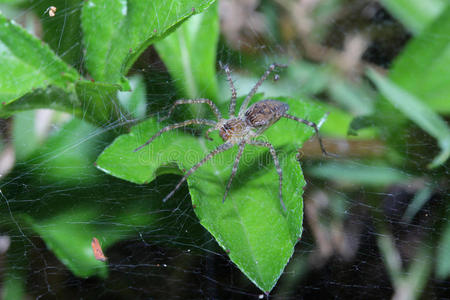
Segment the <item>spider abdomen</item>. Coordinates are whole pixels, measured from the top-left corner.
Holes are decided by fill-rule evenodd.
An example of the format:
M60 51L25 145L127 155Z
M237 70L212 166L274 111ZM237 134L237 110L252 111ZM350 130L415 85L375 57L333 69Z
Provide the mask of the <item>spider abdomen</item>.
M289 108L288 104L275 100L263 100L256 103L249 107L245 113L245 117L246 123L250 126L254 128L267 127L278 121Z

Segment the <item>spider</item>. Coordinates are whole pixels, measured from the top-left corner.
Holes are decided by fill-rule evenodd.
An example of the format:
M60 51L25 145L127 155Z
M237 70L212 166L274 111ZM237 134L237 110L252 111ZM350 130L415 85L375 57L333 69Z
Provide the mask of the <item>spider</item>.
M272 63L269 67L251 90L244 100L236 117L235 114L237 93L231 77L231 72L228 66L222 66L226 74L231 91L231 97L229 109L229 119L223 118L217 106L210 99L183 99L177 100L169 110L168 115L165 119L169 118L176 107L183 104L206 104L210 106L218 121L202 119L192 119L166 126L153 135L148 141L134 150L134 152L138 151L148 145L163 133L171 130L193 124L213 126L207 130L205 135L207 139L212 140L208 135L213 131L218 130L220 135L224 142L208 154L200 161L188 170L172 191L163 199L163 202L167 201L181 186L186 179L200 167L216 155L232 148L233 146L238 145L238 152L234 161L231 174L225 190L222 202L224 202L230 189L234 177L237 171L240 160L246 145L251 145L268 148L273 159L279 178L279 195L280 203L284 211L287 211L282 196L282 184L283 176L279 161L275 150L271 143L258 140L255 139L276 122L283 117L305 124L313 128L318 139L322 153L328 155L324 147L316 124L312 122L287 114L289 108L288 104L275 100L267 99L256 102L247 109L249 102L258 89L271 73L277 68L285 68L287 65Z

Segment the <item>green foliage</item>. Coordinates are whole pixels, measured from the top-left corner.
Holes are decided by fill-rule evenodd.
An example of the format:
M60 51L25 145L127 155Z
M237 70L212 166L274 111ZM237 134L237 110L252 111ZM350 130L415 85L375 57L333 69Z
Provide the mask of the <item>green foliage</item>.
M278 198L278 178L271 155L265 148L247 145L226 201L222 200L237 151L236 147L216 156L188 178L187 185L165 203L161 201L174 187L181 175L223 142L215 132L211 142L202 137L203 130L176 130L165 133L139 152L132 152L164 126L176 122L183 116L205 117L207 106L179 106L171 121L160 122L152 110L152 117L145 119L152 89L161 82L131 66L153 44L177 88L164 94L188 98L211 98L226 116L228 109L229 88L222 72L218 83L216 58L219 38L218 2L211 0L130 1L114 0L55 0L56 16L43 15L49 4L40 0L31 8L40 19L43 31L39 39L0 13L0 118L13 117L12 128L5 128L1 134L11 134L16 164L7 176L1 173L0 198L1 229L13 237L22 237L26 241L12 242L8 252L8 263L2 295L5 299L23 298L28 262L23 256L30 246L37 248L30 236L38 235L53 254L78 277L108 277L108 264L95 260L91 247L92 238L97 237L105 250L122 240L134 238L141 229L158 230L158 242L173 245L201 245L202 251L218 244L249 280L264 292L270 292L281 276L303 231L303 189L306 184L298 157L299 150L314 133L311 128L287 119L280 120L261 137L272 143L277 151L283 172L283 197L288 211L283 211ZM378 246L395 290L407 290L411 298L419 298L434 265L437 278L444 279L450 275L450 225L432 229L443 236L428 238L434 247L419 247L409 265L403 268L394 240L386 229L374 195L385 195L389 187L414 186L416 181L423 182L403 214L404 224L412 224L435 194L442 193L450 149L450 131L444 115L450 113L450 38L450 5L444 0L421 1L383 0L382 4L411 31L414 35L394 61L387 77L369 68L367 79L352 80L333 62L312 63L289 56L289 68L280 72L281 78L275 83L269 77L252 100L277 99L290 105L289 113L323 125L320 133L338 139L338 149L348 147L355 141L379 142L384 150L376 158L365 156L356 162L342 159L318 163L306 161L306 172L315 180L333 182L340 196L330 196L331 219L324 222L331 226L342 222L351 206L349 200L360 201L349 193L369 189L367 209L375 216ZM231 63L236 60L245 71L232 73L239 93L248 93L268 63L288 61L287 56L275 59L277 50L270 48L270 57L246 59L254 54L234 51L222 44ZM428 147L418 154L406 148L418 130L434 138L441 151L438 155ZM335 17L345 1L326 1L311 11L312 20ZM269 20L271 29L275 31L279 21L271 3L262 1L260 10ZM323 42L330 32L328 23L324 22L308 33ZM52 109L47 129L41 132L34 125L44 123L36 109ZM303 256L289 269L289 274L306 274L307 263ZM182 230L171 223L181 217L186 217ZM320 105L312 98L325 95L329 103ZM9 5L25 5L26 1L2 0ZM436 169L416 169L423 162ZM442 210L442 220L449 219L448 210ZM1 141L0 150L8 149L8 142ZM348 126L357 137L347 138ZM285 31L275 36L280 40ZM331 113L324 123L326 112Z
M450 131L446 123L437 113L447 113L450 106L447 100L450 93L448 82L450 75L449 70L446 66L450 63L450 41L447 37L450 24L450 5L447 5L439 16L405 47L405 51L394 60L392 70L388 79L383 77L371 69L367 74L377 86L384 98L377 102L376 109L370 118L377 124L385 139L389 141L390 146L400 152L405 151L405 135L401 133L408 128L408 118L429 134L437 139L441 152L428 166L435 167L443 164L448 158L450 154ZM436 37L430 41L430 36ZM398 114L399 109L403 114Z
M4 106L14 101L34 89L47 87L49 84L67 91L73 90L71 83L78 79L77 72L66 64L53 53L48 46L32 36L19 26L8 20L4 16L0 14L0 59L2 63L0 67L0 102Z
M45 88L39 88L31 91L27 94L3 106L0 110L0 116L5 117L27 110L43 108L49 108L60 111L66 112L100 126L106 122L112 122L119 119L121 108L117 101L117 93L119 89L118 85L113 85L101 83L94 83L89 81L81 80L75 82L70 91L54 86L49 86ZM109 99L105 103L104 99Z
M90 121L100 125L106 122L118 120L120 116L120 108L117 103L116 94L119 86L128 87L123 77L140 54L153 42L166 36L192 15L201 12L214 1L199 1L173 1L172 6L167 6L167 1L153 2L131 1L123 6L121 1L84 1L81 22L84 33L84 42L86 54L86 66L92 77L102 83L92 83L78 80L83 77L56 56L47 45L32 36L19 26L12 23L3 16L0 16L0 38L2 49L1 58L4 63L0 69L0 101L3 105L0 110L0 116L7 116L20 111L46 107L73 113L80 117L86 116ZM114 24L118 21L122 24L118 31ZM143 27L144 22L147 26Z
M50 215L38 218L26 215L23 216L24 221L30 225L34 231L39 234L49 248L76 276L87 277L96 275L105 278L108 272L107 264L95 259L92 252L91 241L93 237L98 238L104 250L118 241L135 236L135 226L150 226L165 214L163 213L149 214L143 211L151 211L155 209L158 194L142 193L141 187L115 182L104 182L85 188L82 192L78 190L68 191L65 196L56 194L48 197L47 201L56 205L60 201L66 205L59 204L59 213L54 216ZM115 204L97 203L96 195L114 194ZM114 216L112 220L109 216Z
M97 81L102 81L112 83L120 83L122 75L126 74L134 62L147 47L156 41L165 37L191 16L202 11L210 5L215 0L193 0L147 1L133 0L125 2L118 0L89 0L83 4L82 23L84 42L86 46L86 65L92 77Z
M413 95L400 88L393 83L379 75L375 71L369 70L368 74L380 90L383 95L398 109L405 115L419 126L425 131L437 139L442 151L433 161L429 166L432 167L436 167L444 163L450 155L450 130L444 120L443 120L427 106L425 105Z
M409 205L402 218L402 222L403 221L407 223L410 223L411 221L415 216L423 207L431 197L433 191L433 187L428 186L417 192L413 199Z
M381 0L382 4L406 26L410 30L415 34L419 33L430 23L436 18L446 5L446 0L430 0L426 1L418 0Z
M94 236L103 236L106 234L95 228L96 226L89 222L96 218L97 211L91 207L85 207L79 206L76 211L72 210L59 214L52 218L47 218L42 221L30 218L24 218L31 225L34 231L39 234L45 242L47 246L76 276L85 277L96 275L105 278L107 275L107 266L93 257L90 243L87 242ZM114 237L108 233L108 241L115 241ZM87 224L81 226L78 224Z
M177 30L166 38L156 43L155 46L161 58L169 70L173 77L177 79L175 82L180 97L189 98L200 98L217 99L217 83L215 75L217 42L219 35L219 21L217 8L217 4L213 5L204 13L194 16L187 21Z
M136 228L145 228L149 226L160 228L160 234L166 233L170 236L172 232L162 220L167 219L171 212L158 210L161 197L168 192L167 188L160 189L160 192L148 192L155 189L156 184L152 184L144 188L140 186L106 178L102 178L102 180L90 185L83 185L83 189L69 188L63 181L56 182L66 189L64 194L52 192L55 187L43 188L33 183L28 195L20 195L16 200L24 200L30 195L45 197L45 204L34 203L32 209L26 213L21 212L17 206L11 206L12 212L19 215L18 221L38 234L44 241L47 247L77 276L83 277L96 276L106 277L108 272L107 263L98 261L94 258L91 246L92 237L98 238L104 251L116 242L136 236ZM114 195L114 202L98 201L105 195ZM7 198L12 197L8 189L3 189ZM53 210L46 210L47 204ZM32 211L41 211L38 215ZM190 230L190 235L196 231ZM175 232L181 230L176 227ZM148 211L154 212L149 215ZM181 237L177 237L181 241Z
M403 183L410 179L410 175L404 173L399 170L385 166L381 166L373 165L373 166L355 163L341 163L334 162L323 164L309 168L309 172L316 177L326 179L331 179L342 184L353 185L378 186L384 186L395 183Z
M146 114L146 91L142 76L136 75L129 78L130 86L131 88L131 92L122 92L122 91L118 93L118 98L120 103L124 108L132 117L140 119L144 118Z
M9 270L7 274L7 278L5 278L2 284L3 286L1 293L2 299L9 300L18 299L22 299L26 296L25 285L25 279L23 276L22 272L15 270Z
M438 257L437 258L436 263L437 261L436 270L437 276L442 279L447 279L450 275L450 259L448 254L450 251L450 223L447 222L444 229L440 243L440 246L437 252Z
M409 43L401 54L396 59L394 63L389 78L398 85L418 98L433 110L439 113L450 113L450 101L447 100L450 93L450 86L448 83L450 76L450 68L446 67L450 64L450 41L448 37L448 32L450 32L450 5L447 5L437 17L416 37Z
M95 147L98 146L104 137L96 127L79 119L73 119L64 123L58 131L50 135L40 147L30 155L27 159L31 159L41 167L35 173L41 173L43 182L51 183L64 180L66 184L71 183L75 185L85 183L95 183L98 174L92 166L92 160L96 154Z
M23 161L33 153L40 145L40 138L36 132L34 125L36 122L36 112L31 110L20 112L15 114L14 118L13 137L14 137L13 141L16 151L16 159L19 161Z
M418 299L422 292L423 288L426 284L431 270L431 264L429 264L430 255L430 251L427 247L423 246L419 249L415 260L411 263L407 269L402 267L399 254L395 246L391 234L384 232L377 240L379 248L388 270L392 284L396 290L396 293L406 297L406 299Z

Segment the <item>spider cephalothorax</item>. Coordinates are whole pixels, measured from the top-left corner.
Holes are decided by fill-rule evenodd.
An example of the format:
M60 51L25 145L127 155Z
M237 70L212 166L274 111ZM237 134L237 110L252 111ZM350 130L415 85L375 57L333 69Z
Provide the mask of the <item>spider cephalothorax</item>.
M213 126L206 131L206 138L210 139L208 134L212 131L218 130L220 135L224 142L208 154L199 162L189 169L173 190L162 200L165 201L170 198L186 179L202 165L214 156L231 148L237 144L239 148L233 166L230 178L224 192L223 201L225 201L233 179L237 171L238 165L244 149L247 144L268 148L274 161L277 172L279 176L279 196L281 205L286 211L282 196L282 172L276 152L271 143L255 139L282 117L297 121L312 127L318 137L320 146L323 153L327 154L323 146L316 124L312 122L287 114L288 105L280 101L267 99L255 103L247 109L249 102L256 92L259 87L272 71L277 67L287 67L284 65L272 64L263 75L243 101L237 116L235 116L235 110L237 94L231 76L229 68L225 65L224 69L231 89L232 95L229 108L229 119L224 119L216 105L210 99L185 99L177 100L169 111L168 116L172 113L176 106L183 104L206 104L210 106L218 121L202 119L194 119L170 125L165 127L152 136L146 143L134 150L135 152L146 146L163 133L167 131L192 124L196 124Z
M234 118L227 120L222 124L218 123L219 133L224 142L230 142L234 144L236 143L246 136L251 132L245 122L245 121L238 118Z

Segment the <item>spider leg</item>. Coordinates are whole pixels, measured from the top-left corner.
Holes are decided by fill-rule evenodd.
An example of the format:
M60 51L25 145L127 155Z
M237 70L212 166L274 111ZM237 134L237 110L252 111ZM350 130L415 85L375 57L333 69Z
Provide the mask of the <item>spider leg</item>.
M244 141L239 144L239 149L234 162L231 175L228 182L223 198L223 202L222 200L223 204L231 187L232 181L237 171L241 156L242 156L246 143L245 141Z
M205 138L211 141L213 140L210 136L209 138L209 134L213 131L217 130L217 128L213 127L212 127L208 129L205 134Z
M249 142L249 143L256 146L268 147L271 154L275 164L276 170L279 176L279 197L281 205L284 211L286 211L286 209L285 205L283 201L282 192L282 184L283 176L279 161L275 150L272 144L266 142L255 140L253 140Z
M146 142L134 150L133 152L137 152L138 151L149 144L163 133L180 127L184 127L191 124L196 124L214 126L216 125L216 122L214 121L202 119L193 119L191 120L187 120L183 122L172 124L167 126L163 128L155 134Z
M168 119L173 112L176 107L176 106L184 104L208 104L217 118L219 120L223 119L222 118L221 114L218 108L211 100L202 98L198 98L200 99L182 99L175 101L175 102L170 109L167 116L164 118L160 120L163 120Z
M283 113L283 117L294 120L298 122L302 123L313 128L318 139L321 150L323 154L329 156L333 156L326 151L323 145L323 144L317 125L313 122L290 115L285 113L284 115Z
M258 89L267 78L270 74L271 72L275 70L276 67L283 67L284 69L288 65L272 63L269 67L265 72L260 79L251 90L244 100L243 104L241 106L239 111L239 115L243 114L247 108L249 102L253 96L254 96Z
M231 91L231 97L229 109L229 116L230 118L235 115L235 110L237 94L233 81L232 82L231 72L228 65L224 65L220 64L226 74L228 83L229 83Z
M229 149L234 145L230 143L224 143L216 148L216 149L212 151L199 162L188 170L187 172L172 191L163 199L163 202L166 202L168 199L172 197L174 193L178 190L186 179L201 166L210 159L217 154L225 151Z

